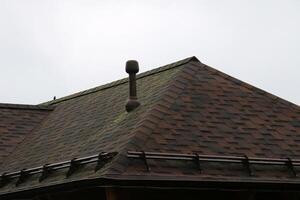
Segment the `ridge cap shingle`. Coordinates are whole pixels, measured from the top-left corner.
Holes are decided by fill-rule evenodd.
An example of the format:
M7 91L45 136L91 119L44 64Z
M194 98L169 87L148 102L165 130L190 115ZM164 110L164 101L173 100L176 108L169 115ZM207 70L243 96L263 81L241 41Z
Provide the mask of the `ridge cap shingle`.
M86 95L117 86L128 82L128 78L123 78L106 84L89 89L73 94L60 98L39 104L40 105L52 105L65 101L69 100ZM152 75L180 66L189 62L193 61L200 62L197 57L193 56L165 65L160 67L158 67L153 69L142 73L137 75L137 79L139 79Z

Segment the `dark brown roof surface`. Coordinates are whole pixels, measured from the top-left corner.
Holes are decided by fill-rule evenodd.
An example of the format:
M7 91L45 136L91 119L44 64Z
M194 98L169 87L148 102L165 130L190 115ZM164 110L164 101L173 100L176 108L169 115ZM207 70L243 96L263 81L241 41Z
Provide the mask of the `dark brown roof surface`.
M299 178L292 178L286 169L272 167L266 170L255 166L256 176L249 177L242 167L238 166L204 163L205 170L200 174L193 164L179 161L153 160L148 160L151 171L146 171L144 160L128 158L127 151L137 151L192 154L194 153L216 155L261 157L270 158L285 158L300 159L300 107L224 74L201 63L196 58L192 57L139 75L137 83L139 100L142 105L132 112L126 114L125 105L128 93L128 83L126 78L116 82L43 104L56 106L54 110L47 117L16 149L5 161L0 167L1 171L13 171L66 160L106 152L119 152L114 160L96 173L91 166L86 166L67 179L63 170L40 183L33 177L17 187L10 184L0 189L0 193L5 193L81 180L100 178L123 179L156 179L191 180L195 181L211 180L228 181L232 180L247 181L300 182Z
M5 157L10 154L21 141L39 124L40 124L44 117L48 114L51 109L47 107L39 106L24 105L8 104L0 104L0 165L4 161Z

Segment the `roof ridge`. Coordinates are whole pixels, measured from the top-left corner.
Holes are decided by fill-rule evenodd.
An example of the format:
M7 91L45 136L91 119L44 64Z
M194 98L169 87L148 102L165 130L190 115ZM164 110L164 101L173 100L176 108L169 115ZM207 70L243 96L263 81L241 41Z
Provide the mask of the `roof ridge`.
M114 166L121 167L117 163L123 161L121 160L126 159L126 155L128 150L133 151L144 151L143 147L145 144L141 141L147 141L149 138L141 138L142 135L147 135L150 137L155 129L154 127L157 127L160 121L162 121L166 115L167 111L173 102L175 102L177 98L186 87L185 83L186 82L182 80L187 76L192 74L194 72L188 72L184 70L187 68L181 68L177 73L173 79L169 82L164 92L158 100L150 107L148 109L141 120L136 124L136 128L132 130L133 135L121 149L119 153L116 157L110 164L110 169L107 170L105 175L114 175ZM240 80L233 77L215 69L204 64L200 62L191 62L191 66L201 67L206 70L224 78L229 81L231 81L244 87L256 91L260 91L261 95L266 95L266 94L274 96L274 95ZM140 142L138 146L132 142L136 140ZM294 105L294 104L285 100L284 103ZM276 97L278 98L273 99L277 101L282 98Z
M151 106L146 111L143 118L136 123L135 129L131 130L133 135L126 143L121 149L119 153L116 157L110 164L110 169L105 173L110 174L115 162L119 162L119 159L124 159L124 153L127 153L128 148L132 143L133 140L137 140L142 141L138 137L147 131L152 131L155 123L156 127L165 116L169 106L173 103L172 100L176 102L176 94L178 97L185 87L182 81L184 77L184 67L178 71L174 77L168 84L158 100ZM194 61L200 62L198 59ZM134 150L140 150L139 148ZM182 65L187 64L186 62ZM130 149L133 150L135 149Z
M183 65L186 64L191 61L197 61L199 60L195 57L192 57L185 59L178 62L172 63L168 65L163 66L140 74L141 77L137 78L142 78L148 76L172 69ZM155 101L155 103L147 108L144 113L141 114L145 117L143 117L139 120L137 122L134 126L133 130L129 132L133 132L144 122L144 118L147 118L149 114L153 109L153 107L160 101L160 97L159 99ZM166 91L169 91L168 87L173 83L179 73L180 73L182 69L180 69L180 71L176 72L174 79L169 79L171 80L166 83ZM40 127L47 118L47 115L40 124L31 131L30 132L28 136L24 138L24 139L19 145L29 138L31 133L36 129ZM128 143L134 138L136 133L134 133L134 134L126 143L120 150L121 153L123 148L124 149L125 149ZM118 160L119 154L114 159L104 170L105 172L105 170L109 171L109 168L115 160ZM162 98L165 94L163 91L161 95ZM32 166L33 169L36 166ZM9 157L5 158L8 159L8 158ZM117 82L119 81L114 81ZM88 94L90 93L85 93ZM3 164L5 163L4 161ZM15 170L18 171L20 170Z
M0 103L0 110L1 108L4 109L10 109L27 110L45 110L50 111L54 109L52 106L44 105L37 105L21 104L16 104L4 103Z
M203 63L201 63L203 68L207 70L228 80L245 88L253 91L255 90L260 93L259 94L269 98L273 100L274 101L283 103L289 106L291 106L297 109L300 109L300 106L294 103L282 98L267 91L257 87L253 85L239 79L229 75L225 73L207 65ZM194 63L193 65L195 65Z
M89 94L97 92L103 90L120 85L128 82L128 78L123 78L116 81L115 81L99 86L69 95L64 97L53 100L39 104L40 105L52 105L65 101L79 97ZM137 75L137 79L139 79L155 74L168 70L173 68L178 67L191 61L196 61L201 62L194 56L168 64L148 71L147 71Z

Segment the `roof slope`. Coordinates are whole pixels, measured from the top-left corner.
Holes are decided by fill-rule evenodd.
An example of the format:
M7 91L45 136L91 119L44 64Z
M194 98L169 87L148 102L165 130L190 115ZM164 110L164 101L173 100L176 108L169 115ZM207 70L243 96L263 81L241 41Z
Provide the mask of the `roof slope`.
M125 105L128 95L128 83L126 78L103 87L97 88L51 102L50 104L55 106L55 110L46 118L42 126L33 131L22 144L20 144L10 157L5 161L5 165L1 166L2 170L9 171L52 163L79 157L87 156L101 152L120 151L123 145L128 142L132 135L130 132L134 127L146 114L149 107L156 102L164 91L168 84L180 69L179 64L177 68L172 68L172 65L168 66L156 73L156 71L139 75L137 82L140 102L143 104L136 112L126 114Z
M267 180L280 180L291 181L289 175L276 172L249 177L243 173L242 169L229 168L229 172L224 174L224 166L210 166L206 172L202 174L189 164L176 162L149 160L151 171L147 171L143 160L128 158L127 151L134 151L174 153L244 156L275 158L284 157L299 158L300 148L298 144L300 140L300 107L215 70L199 62L196 58L192 57L139 75L137 83L139 99L142 105L132 112L126 113L124 108L128 93L128 87L127 78L115 82L53 101L44 104L55 106L54 110L47 116L42 125L35 129L16 149L5 161L0 167L1 171L13 171L90 155L97 154L101 152L118 152L118 156L101 170L95 173L91 168L82 169L67 179L62 172L40 183L35 178L19 186L9 185L1 189L3 193L65 183L80 180L100 178L127 179L169 179L184 180L188 179L200 181L205 180L254 180L258 181ZM300 182L296 178L291 180Z
M41 122L51 109L46 107L25 105L5 104L0 104L0 165L1 165L5 157L9 155L22 140Z
M192 62L183 68L172 84L164 98L153 107L146 120L136 131L131 143L125 148L124 152L131 151L138 151L164 153L184 154L219 155L262 158L285 158L300 159L300 107L231 77L199 62ZM176 177L185 179L189 177L197 180L206 178L219 180L223 179L230 180L243 179L240 173L232 172L223 177L225 169L223 165L219 166L219 171L207 171L206 175L200 175L198 170L195 170L195 166L189 170L185 168L178 169L178 163L169 166L158 161L149 160L151 171L147 172L144 161L137 162L126 158L118 160L108 173L117 174L121 171L123 177L158 177L167 179ZM291 177L289 172L283 175L278 171L269 170L269 174L264 171L262 175L256 174L260 180L272 180L276 177L283 181ZM250 180L246 174L246 180Z

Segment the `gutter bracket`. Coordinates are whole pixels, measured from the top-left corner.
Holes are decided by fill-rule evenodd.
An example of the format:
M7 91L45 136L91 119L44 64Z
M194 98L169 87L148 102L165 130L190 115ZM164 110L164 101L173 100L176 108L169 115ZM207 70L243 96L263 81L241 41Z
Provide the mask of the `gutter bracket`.
M202 173L201 165L200 161L200 157L198 153L195 153L195 161L197 166L200 173Z
M48 177L51 173L51 168L47 165L49 164L45 164L42 169L42 173L39 179L39 182L41 182Z
M24 169L20 171L20 175L18 179L18 180L15 185L18 186L25 181L25 180L29 175L27 171L26 173L26 169Z
M80 166L80 162L76 160L78 159L76 158L72 159L70 162L70 166L68 171L66 175L66 178L70 177Z
M287 158L286 164L289 169L292 173L294 177L297 177L297 174L294 167L293 162L291 158Z
M244 159L242 161L243 164L246 168L249 176L253 176L253 174L250 164L249 159L247 155L244 155Z
M96 172L100 169L107 163L112 159L113 159L113 157L117 155L117 152L108 153L102 152L98 154L97 165L96 163L95 172Z
M150 172L150 168L147 161L146 153L143 151L142 152L141 157L143 160L146 166L147 171Z
M9 179L7 175L6 174L8 173L4 173L1 175L0 184L0 188L5 186L9 181Z

